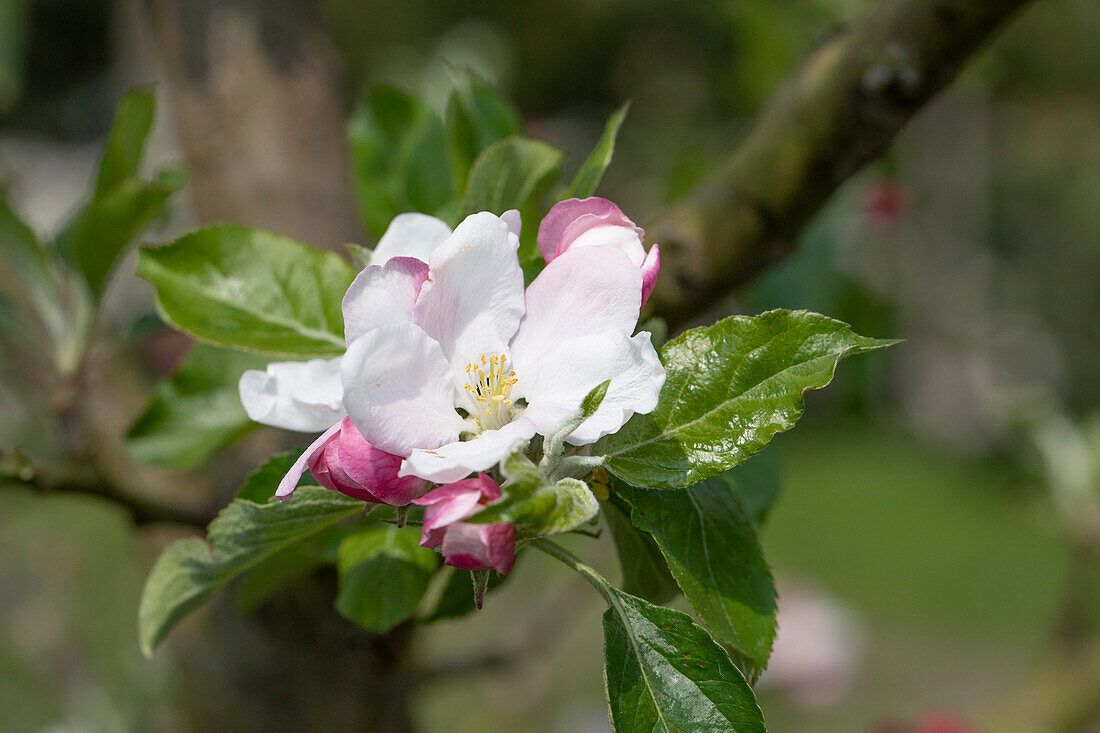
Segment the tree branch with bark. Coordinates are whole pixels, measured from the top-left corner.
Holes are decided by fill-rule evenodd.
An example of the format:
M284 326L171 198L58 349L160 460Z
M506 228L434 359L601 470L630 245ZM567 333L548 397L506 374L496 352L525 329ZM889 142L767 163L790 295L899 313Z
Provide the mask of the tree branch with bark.
M712 179L648 224L649 238L662 244L663 270L650 304L654 313L665 318L674 330L687 326L740 285L794 250L796 234L840 185L869 162L881 156L904 127L1025 4L1028 0L887 0L818 47L768 101L747 135Z

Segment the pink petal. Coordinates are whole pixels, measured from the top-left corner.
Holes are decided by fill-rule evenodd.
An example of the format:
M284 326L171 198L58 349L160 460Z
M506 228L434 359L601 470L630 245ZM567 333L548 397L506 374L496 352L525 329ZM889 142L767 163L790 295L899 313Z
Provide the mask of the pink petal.
M424 522L425 530L439 529L467 518L479 510L481 504L499 498L501 494L499 486L486 473L481 473L476 477L462 480L436 488L412 503L426 507Z
M515 543L514 526L506 523L483 525L479 524L459 523L447 528L441 547L446 564L465 570L478 570L495 569L504 576L510 572L514 563Z
M403 458L382 450L365 440L349 418L345 418L340 432L334 443L334 458L343 475L354 484L362 487L373 496L372 500L396 506L405 506L422 493L427 483L415 477L399 477L398 473Z
M321 451L327 443L340 429L342 422L337 422L320 435L300 456L280 482L275 495L277 499L283 500L290 497L297 485L302 475L307 469L307 465L314 455Z
M660 253L658 244L654 244L646 256L640 267L643 279L642 290L642 305L644 305L653 291L660 271Z
M600 226L615 226L627 228L636 233L640 242L644 234L612 201L598 197L591 197L584 199L569 199L558 203L549 211L540 224L537 240L538 246L547 263L566 251L574 240L592 228Z

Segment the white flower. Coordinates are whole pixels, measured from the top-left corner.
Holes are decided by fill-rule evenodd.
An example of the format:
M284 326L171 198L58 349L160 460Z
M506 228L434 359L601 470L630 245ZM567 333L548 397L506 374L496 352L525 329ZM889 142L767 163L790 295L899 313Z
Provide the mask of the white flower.
M429 248L421 238L437 240L446 225L417 216L417 233L402 241L384 239L386 264L372 264L359 274L344 298L345 331L349 346L340 366L343 406L366 440L383 450L406 458L400 472L440 483L452 482L493 466L536 433L545 435L573 411L593 388L610 378L610 387L599 409L569 436L568 443L583 446L617 430L634 414L653 410L666 375L646 331L633 336L642 299L642 275L623 250L609 246L582 246L555 257L525 292L518 257L518 214L509 211L503 218L484 212L470 216L428 254L427 263L401 253L421 254Z

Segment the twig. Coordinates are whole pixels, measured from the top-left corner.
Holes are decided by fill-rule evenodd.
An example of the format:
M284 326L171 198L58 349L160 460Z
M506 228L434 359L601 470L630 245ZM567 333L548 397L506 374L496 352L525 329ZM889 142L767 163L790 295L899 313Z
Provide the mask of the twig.
M43 492L61 492L94 495L120 504L129 511L135 524L170 523L181 524L203 529L213 518L213 514L190 507L166 503L127 492L94 474L55 475L45 471L36 469L26 471L21 474L5 478L10 481Z
M650 238L662 245L663 272L650 302L656 315L664 317L674 329L687 325L739 285L793 250L795 234L842 183L870 161L882 155L904 125L938 92L955 77L966 62L1028 0L888 0L874 5L867 15L820 46L768 102L750 132L713 179L646 227Z

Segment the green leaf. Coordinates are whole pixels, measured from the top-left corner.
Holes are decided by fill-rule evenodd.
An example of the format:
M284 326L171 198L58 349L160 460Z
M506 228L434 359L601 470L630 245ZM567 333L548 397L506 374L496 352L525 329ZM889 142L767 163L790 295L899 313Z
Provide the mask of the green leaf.
M752 691L740 672L721 648L684 613L652 604L620 592L603 616L606 680L611 715L616 733L660 731L694 733L701 731L744 733L765 732L763 717Z
M130 243L151 220L161 212L167 199L184 184L184 175L180 169L165 169L153 182L145 181L138 176L145 143L153 120L155 99L151 90L140 90L127 95L119 102L104 150L91 200L77 212L56 237L56 246L62 257L76 270L81 273L94 296L101 293L115 264Z
M374 89L364 103L357 108L348 124L348 135L353 161L353 174L361 216L366 226L375 237L380 237L396 214L410 211L433 212L455 197L445 146L443 124L437 115L423 103L398 89L383 86Z
M537 466L517 451L503 462L502 469L508 480L502 485L502 497L465 521L475 523L493 523L506 522L531 529L543 535L559 534L573 530L594 518L599 510L598 502L586 484L576 479L566 478L551 484Z
M666 603L679 593L679 587L670 573L668 566L658 547L651 537L637 528L630 522L629 515L612 502L605 502L601 505L604 519L614 541L623 575L623 591L656 603Z
M773 449L765 449L748 461L725 472L718 477L724 482L736 498L742 509L754 526L759 527L765 520L779 494L780 486L780 466Z
M473 76L458 85L448 102L445 119L447 151L456 190L464 190L471 166L477 155L485 148L500 139L523 133L523 125L518 111L509 100L491 86Z
M616 733L654 732L764 733L765 729L762 715L752 690L724 650L686 614L656 605L618 590L592 569L552 542L540 539L531 541L533 545L557 558L581 574L602 594L609 606L603 617L605 644L605 675L611 718Z
M221 511L208 530L208 543L196 538L178 541L169 546L154 565L144 587L138 613L139 641L143 651L148 657L167 634L183 617L209 599L232 578L278 551L318 532L345 518L363 511L363 502L326 489L301 486L291 500L260 505L246 501L235 501Z
M792 428L803 411L803 391L828 385L840 358L885 347L897 342L856 336L846 324L811 312L776 310L755 317L733 316L710 327L691 329L663 346L660 356L668 374L656 409L647 415L636 414L618 433L607 436L594 445L593 454L607 456L607 469L629 484L664 489L681 488L721 473L762 449L776 433Z
M470 172L466 193L466 212L490 211L498 215L510 209L520 209L539 190L549 183L560 167L563 157L562 152L539 140L516 137L510 137L496 142L483 150L476 158Z
M189 352L186 360L175 375L157 385L149 405L130 430L126 440L126 451L137 461L168 468L191 468L204 462L216 451L248 432L255 424L250 421L240 401L238 385L241 374L248 369L264 369L270 357L195 344Z
M242 616L250 614L278 592L309 576L325 564L315 549L307 547L308 541L289 546L268 557L245 572L233 588L233 602L235 610Z
M153 122L155 107L154 92L150 89L141 89L132 92L123 97L116 107L112 124L100 164L94 191L95 198L104 196L126 180L137 176L143 155L145 142Z
M176 170L164 171L155 182L147 183L139 179L128 179L102 196L97 196L75 215L59 234L56 241L57 247L67 261L83 275L93 293L101 293L117 260L145 226L160 213L166 201L182 184L182 175Z
M12 277L5 279L5 285L17 286L23 290L33 308L48 326L52 334L63 325L64 314L60 300L59 285L51 269L51 254L39 242L33 232L10 207L4 194L0 190L0 256L5 269L10 271Z
M595 147L583 164L571 183L563 198L585 198L594 195L613 156L617 135L630 107L630 102L626 102L609 117L604 130Z
M340 545L337 565L340 578L340 587L335 606L340 613L371 631L382 634L412 616L425 592L438 563L436 552L419 545L419 530L413 527L399 528L389 525L348 536Z
M258 504L265 504L273 499L279 483L302 453L302 450L291 450L281 453L275 454L246 477L241 487L235 495L236 499L252 501ZM303 481L310 476L308 472L303 475Z
M186 235L166 246L141 249L137 273L154 285L158 310L163 319L199 340L218 345L285 355L339 355L345 351L341 301L355 274L347 263L334 253L315 250L281 235L232 225L215 225Z
M673 575L702 621L717 638L743 654L759 669L766 666L776 631L776 593L773 579L764 559L751 524L723 479L716 477L679 491L669 491L635 488L616 482L614 488L632 507L631 522L640 529L650 533L660 548Z

